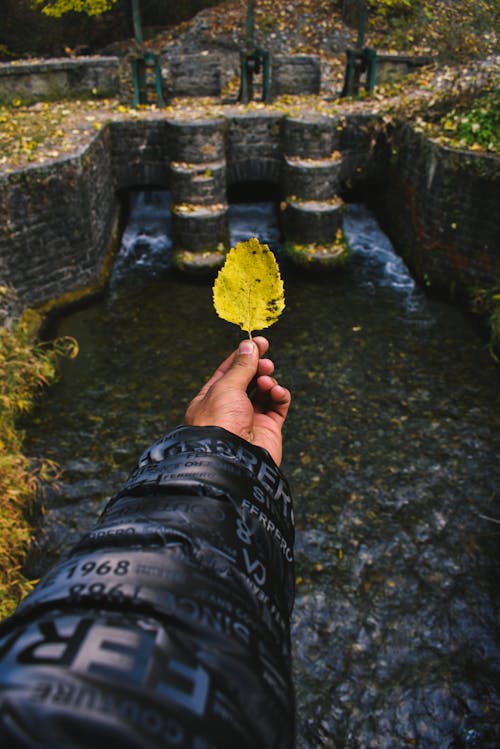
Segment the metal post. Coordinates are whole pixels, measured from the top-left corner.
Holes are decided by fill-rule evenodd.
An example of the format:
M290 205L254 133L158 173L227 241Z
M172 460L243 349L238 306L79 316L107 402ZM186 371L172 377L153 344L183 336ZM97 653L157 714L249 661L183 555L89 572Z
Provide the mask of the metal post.
M375 85L376 79L377 54L375 49L366 48L365 51L364 50L367 63L367 76L365 89L372 95Z
M357 49L359 50L363 49L364 45L366 28L367 20L367 4L366 0L358 0L358 26Z
M344 87L341 94L342 97L347 96L351 96L357 92L354 89L354 79L356 58L354 50L348 49L346 51L346 64L344 82Z
M247 0L246 30L246 52L253 52L255 44L254 40L255 36L255 23L254 18L255 4L255 0Z
M131 0L132 6L132 15L134 31L134 34L136 41L142 48L143 42L142 23L141 20L139 0Z
M270 72L269 53L266 51L262 51L263 65L263 77L262 100L266 103L270 103Z

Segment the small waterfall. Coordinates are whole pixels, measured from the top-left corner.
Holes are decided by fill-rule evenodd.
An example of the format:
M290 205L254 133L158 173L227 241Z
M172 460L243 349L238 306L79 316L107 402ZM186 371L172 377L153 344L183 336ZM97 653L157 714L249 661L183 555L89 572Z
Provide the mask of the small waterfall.
M402 258L397 255L389 239L381 230L375 217L363 204L350 204L345 212L343 226L352 250L351 265L360 285L369 290L376 286L390 288L404 301L405 308L409 312L423 312L426 305L425 295L417 286Z
M111 279L111 286L115 285L131 272L135 274L141 270L151 276L160 275L170 266L172 242L171 237L171 193L164 190L152 190L150 191L131 191L129 197L130 212L128 224L123 234L120 249L115 262Z
M403 260L397 255L389 239L381 230L374 215L362 204L349 204L344 215L344 228L352 250L350 271L356 278L357 285L369 293L380 287L389 288L403 304L405 311L424 324L428 323L426 312L426 297L416 284ZM161 276L171 266L171 193L163 190L133 191L129 194L130 207L129 221L124 233L111 278L112 289L126 278L140 274L149 277ZM228 214L230 247L255 236L279 255L282 250L282 239L276 203L271 201L230 202Z
M231 247L252 237L256 237L261 242L267 244L273 251L278 252L281 247L281 235L276 206L273 202L251 202L247 203L234 203L229 205L229 219L230 241Z

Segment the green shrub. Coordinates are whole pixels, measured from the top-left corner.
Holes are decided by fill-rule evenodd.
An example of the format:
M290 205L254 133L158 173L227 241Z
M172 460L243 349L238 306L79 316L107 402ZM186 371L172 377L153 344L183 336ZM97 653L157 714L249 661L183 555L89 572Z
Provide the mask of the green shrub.
M456 148L500 153L500 90L486 93L467 104L463 102L446 112L437 122L433 123L431 134L438 137L439 142Z

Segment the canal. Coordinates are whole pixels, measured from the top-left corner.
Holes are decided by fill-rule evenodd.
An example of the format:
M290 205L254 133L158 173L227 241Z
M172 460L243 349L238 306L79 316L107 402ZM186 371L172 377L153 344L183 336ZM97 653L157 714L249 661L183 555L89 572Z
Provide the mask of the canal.
M498 554L500 536L498 371L475 324L456 307L428 297L415 284L368 209L360 205L348 205L344 225L353 250L347 267L329 276L307 278L291 271L281 257L273 204L231 206L232 241L257 234L277 249L285 282L286 308L279 322L267 331L279 379L291 389L294 401L285 431L284 470L293 488L296 520L296 600L293 618L294 672L297 697L298 749L404 749L497 749L500 745L500 666ZM37 576L66 551L93 522L109 497L125 478L145 446L181 421L186 405L208 375L240 338L238 330L218 318L212 308L211 285L178 279L169 269L168 193L132 194L131 215L107 294L97 302L61 318L54 333L77 337L81 350L77 360L62 362L62 380L50 390L27 429L28 452L54 459L63 471L57 484L47 490L37 546L30 559L30 572Z

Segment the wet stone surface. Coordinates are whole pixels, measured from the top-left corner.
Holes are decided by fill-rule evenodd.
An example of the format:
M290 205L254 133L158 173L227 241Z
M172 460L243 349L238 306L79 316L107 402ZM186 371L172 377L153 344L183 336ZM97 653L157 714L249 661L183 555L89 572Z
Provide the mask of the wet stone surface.
M297 595L293 618L294 668L297 697L298 749L403 749L497 749L500 744L500 651L498 617L499 467L498 372L472 323L455 308L426 298L416 287L369 213L359 206L349 206L344 223L354 249L348 268L330 277L304 280L283 268L287 308L278 323L267 332L279 378L291 388L294 400L286 428L284 469L293 487L297 525L296 556ZM241 335L212 312L211 287L176 280L167 274L129 276L125 269L103 301L60 320L57 333L75 335L82 349L77 361L63 363L63 380L51 390L29 428L29 451L55 459L64 470L59 485L47 495L38 551L30 562L37 575L89 528L106 499L120 485L145 446L181 421L188 400Z

